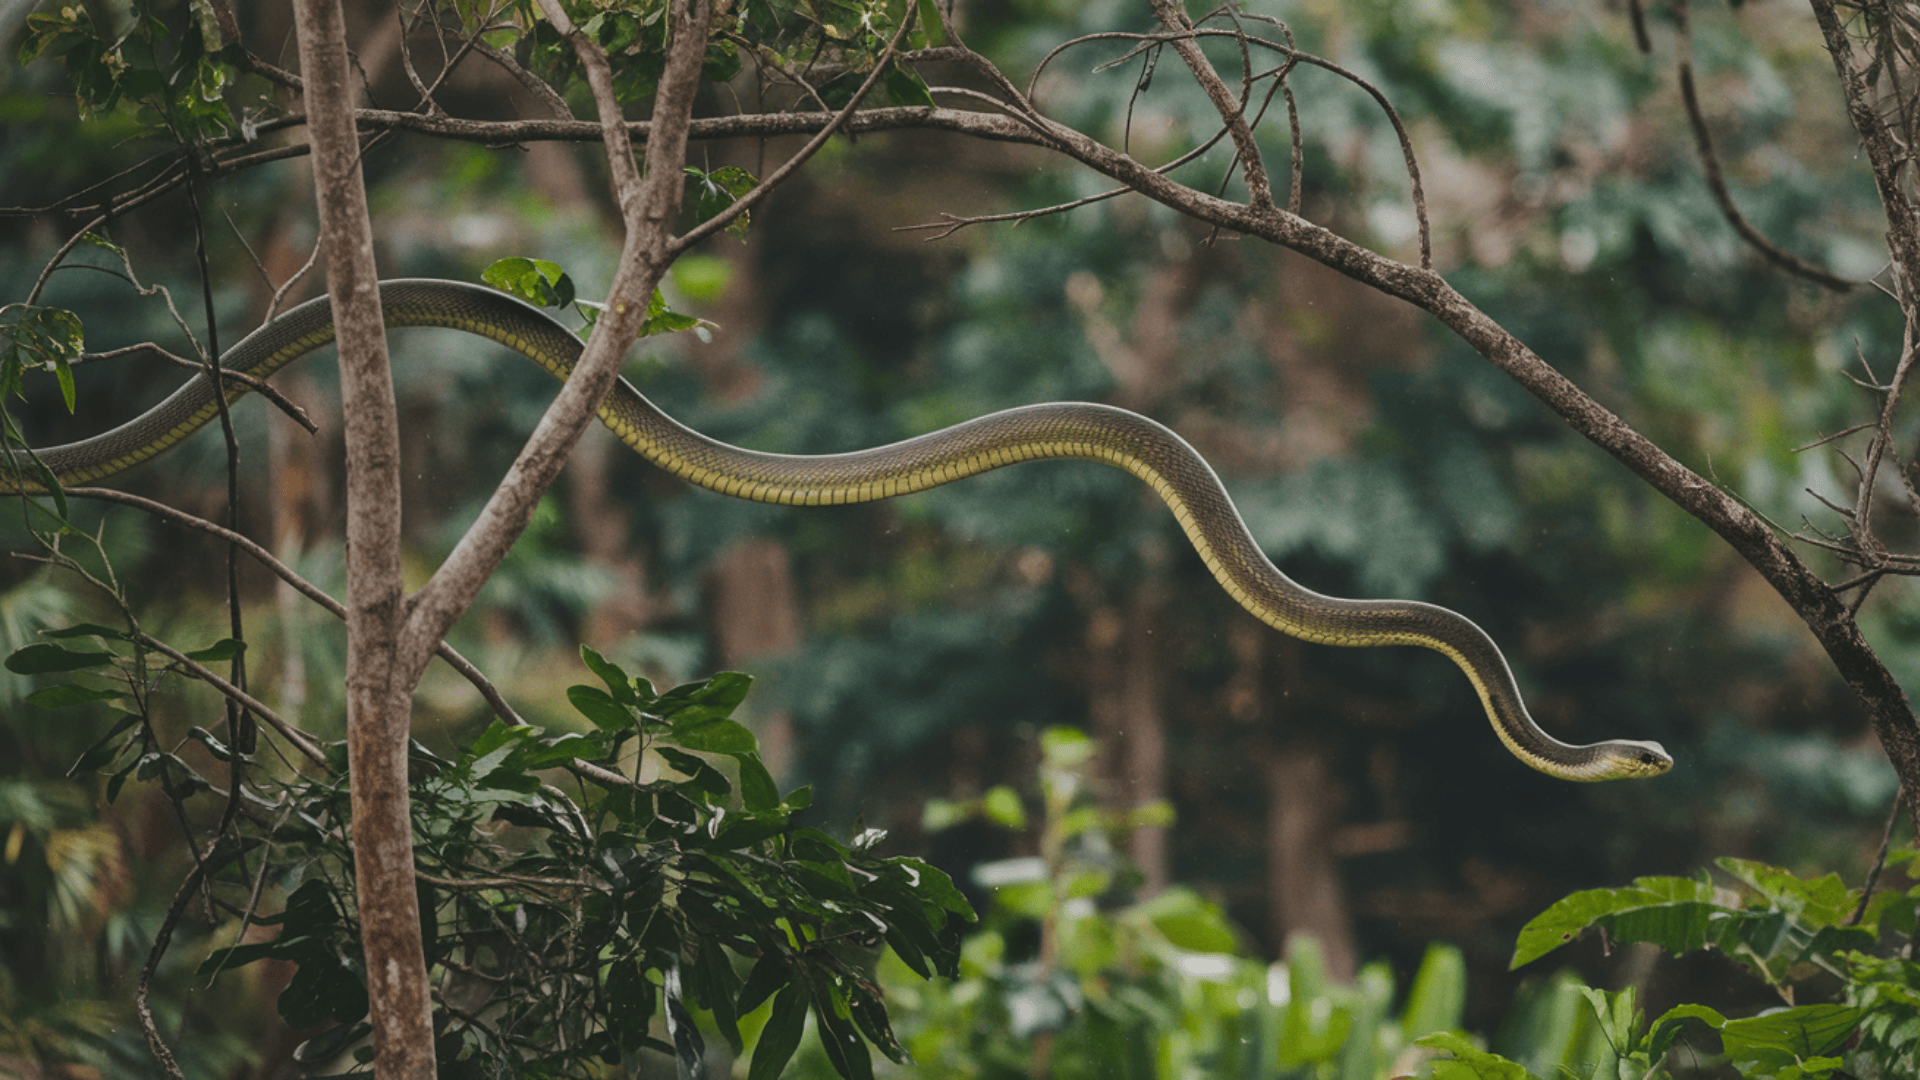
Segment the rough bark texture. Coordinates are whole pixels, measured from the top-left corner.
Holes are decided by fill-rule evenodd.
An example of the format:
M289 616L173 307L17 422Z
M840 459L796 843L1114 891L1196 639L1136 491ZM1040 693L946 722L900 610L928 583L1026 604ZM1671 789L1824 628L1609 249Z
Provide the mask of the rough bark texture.
M429 992L414 880L406 758L411 680L398 677L395 664L403 597L400 561L400 493L397 422L354 122L344 20L338 0L297 0L296 17L323 251L337 332L348 465L347 566L348 647L346 687L356 885L371 1008L376 1073L384 1080L432 1080L436 1073Z

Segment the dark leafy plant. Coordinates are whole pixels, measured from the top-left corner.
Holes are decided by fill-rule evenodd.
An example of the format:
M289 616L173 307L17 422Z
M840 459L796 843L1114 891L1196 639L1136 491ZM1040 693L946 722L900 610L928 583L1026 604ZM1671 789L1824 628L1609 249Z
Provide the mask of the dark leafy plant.
M1649 1022L1630 988L1617 994L1582 987L1610 1050L1608 1067L1593 1075L1630 1077L1671 1075L1670 1057L1689 1031L1703 1025L1719 1040L1718 1057L1748 1080L1816 1080L1820 1078L1913 1076L1920 1067L1920 967L1910 958L1920 886L1865 895L1831 874L1810 881L1763 863L1726 857L1716 864L1735 884L1721 886L1705 871L1693 878L1640 878L1631 887L1587 890L1567 896L1530 921L1519 935L1512 966L1530 963L1593 929L1620 943L1651 943L1675 955L1703 951L1718 952L1743 966L1775 991L1783 1005L1749 1017L1731 1018L1705 1005L1683 1002ZM1510 1077L1516 1080L1536 1075L1512 1061L1457 1039L1435 1038L1422 1042L1455 1053L1454 1065L1470 1071L1436 1072L1436 1076ZM1888 861L1910 867L1920 852L1903 851Z
M752 1077L775 1078L795 1051L810 1015L828 1059L846 1080L871 1077L870 1044L894 1062L908 1061L867 968L882 944L921 977L958 974L961 928L973 911L943 872L917 859L874 855L885 833L869 829L847 843L802 823L809 789L781 795L758 755L756 738L733 717L751 679L729 672L660 693L590 649L581 652L603 685L574 685L567 695L592 727L568 734L496 721L459 753L448 757L413 742L411 797L425 948L436 980L435 1027L444 1076L578 1077L649 1050L670 1056L692 1074L708 1055L703 1027L743 1053L740 1018L771 1004L753 1053ZM202 978L267 959L295 968L276 1004L290 1028L327 1027L302 1047L300 1059L316 1066L341 1056L370 1062L367 989L350 870L344 744L328 744L325 773L259 783L237 851L266 854L262 863L212 854L205 869L217 897L240 914L235 937L250 924L278 928L273 939L214 948L198 969ZM121 652L134 636L85 625L61 638L90 637L106 649L43 642L15 652L7 666L35 674L91 673L86 684L53 685L35 693L42 706L81 705L124 693L95 685L132 666ZM174 749L155 748L147 726L130 713L80 759L75 768L110 772L109 798L131 774L165 776L176 787L212 788ZM249 906L267 884L285 892L280 912L261 916ZM192 737L225 761L233 752L198 728ZM222 660L232 642L190 655Z

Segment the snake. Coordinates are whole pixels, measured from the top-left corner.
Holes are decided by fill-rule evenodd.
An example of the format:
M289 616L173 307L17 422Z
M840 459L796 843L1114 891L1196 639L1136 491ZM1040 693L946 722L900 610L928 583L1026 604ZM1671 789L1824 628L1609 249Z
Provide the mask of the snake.
M1442 653L1465 673L1502 743L1521 763L1565 781L1595 781L1659 775L1673 762L1658 742L1619 739L1577 746L1551 737L1531 717L1500 648L1475 622L1447 608L1412 600L1335 598L1305 588L1282 573L1263 552L1210 464L1174 431L1138 413L1097 403L1055 402L1006 409L889 445L846 453L804 456L757 452L713 440L678 422L621 378L599 407L598 417L620 440L652 464L704 490L763 503L815 506L857 503L911 494L1023 461L1074 458L1117 466L1144 481L1164 500L1209 571L1235 602L1262 622L1296 639L1334 647L1419 646ZM580 339L552 316L501 291L454 281L406 279L381 282L380 297L386 326L453 328L489 339L524 355L565 381L583 350ZM211 375L202 371L149 411L110 431L78 442L32 451L13 450L0 491L26 495L42 489L29 453L64 487L111 476L163 453L214 419L220 409ZM221 369L262 379L335 338L330 302L323 296L290 309L252 332L222 355ZM228 401L242 398L252 388L232 379Z

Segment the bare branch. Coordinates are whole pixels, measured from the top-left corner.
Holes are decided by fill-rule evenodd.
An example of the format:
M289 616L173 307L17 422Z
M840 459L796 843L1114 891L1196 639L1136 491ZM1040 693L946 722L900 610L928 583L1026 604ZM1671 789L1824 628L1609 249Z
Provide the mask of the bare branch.
M1856 283L1840 277L1776 245L1745 217L1734 203L1698 99L1693 71L1690 25L1687 0L1677 0L1671 5L1680 41L1678 68L1682 97L1702 162L1705 179L1722 214L1739 235L1766 258L1786 270L1837 292L1849 292Z
M1272 207L1272 193L1259 147L1245 116L1246 97L1236 100L1193 39L1181 32L1194 30L1194 26L1180 5L1180 0L1152 0L1156 16L1174 35L1171 45L1213 103L1218 114L1229 129L1241 163L1243 177L1249 189L1250 204L1257 210ZM1246 40L1244 35L1234 35L1244 49Z
M228 698L261 716L307 758L322 767L327 766L323 750L305 732L251 695L174 648L143 632L135 634L142 645L162 654L193 675L218 690Z

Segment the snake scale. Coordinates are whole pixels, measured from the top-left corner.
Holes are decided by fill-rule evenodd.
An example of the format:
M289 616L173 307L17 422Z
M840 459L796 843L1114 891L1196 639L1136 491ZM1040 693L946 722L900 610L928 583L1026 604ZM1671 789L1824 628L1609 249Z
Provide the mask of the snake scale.
M712 440L676 422L622 379L601 406L599 417L621 440L653 464L702 488L753 501L795 505L846 504L917 492L1000 467L1034 459L1082 459L1115 465L1142 479L1164 499L1209 570L1236 602L1268 625L1304 641L1337 646L1415 645L1442 652L1466 673L1502 742L1521 762L1552 776L1584 782L1657 775L1671 768L1671 757L1655 742L1621 740L1571 746L1548 735L1530 718L1505 659L1491 638L1468 618L1447 609L1415 601L1339 599L1318 594L1290 580L1264 555L1210 465L1177 434L1150 419L1118 408L1088 403L1051 403L1008 409L888 446L834 455L794 456L749 451ZM507 345L565 379L583 348L575 335L544 313L501 292L469 284L431 280L394 280L380 286L387 326L457 328ZM62 485L86 483L121 471L158 455L206 424L218 413L211 380L203 373L134 421L84 441L36 451ZM223 368L261 378L334 339L331 309L323 297L293 308L244 338L222 358ZM0 480L0 490L32 490L31 473L17 467ZM237 384L230 400L248 392Z

